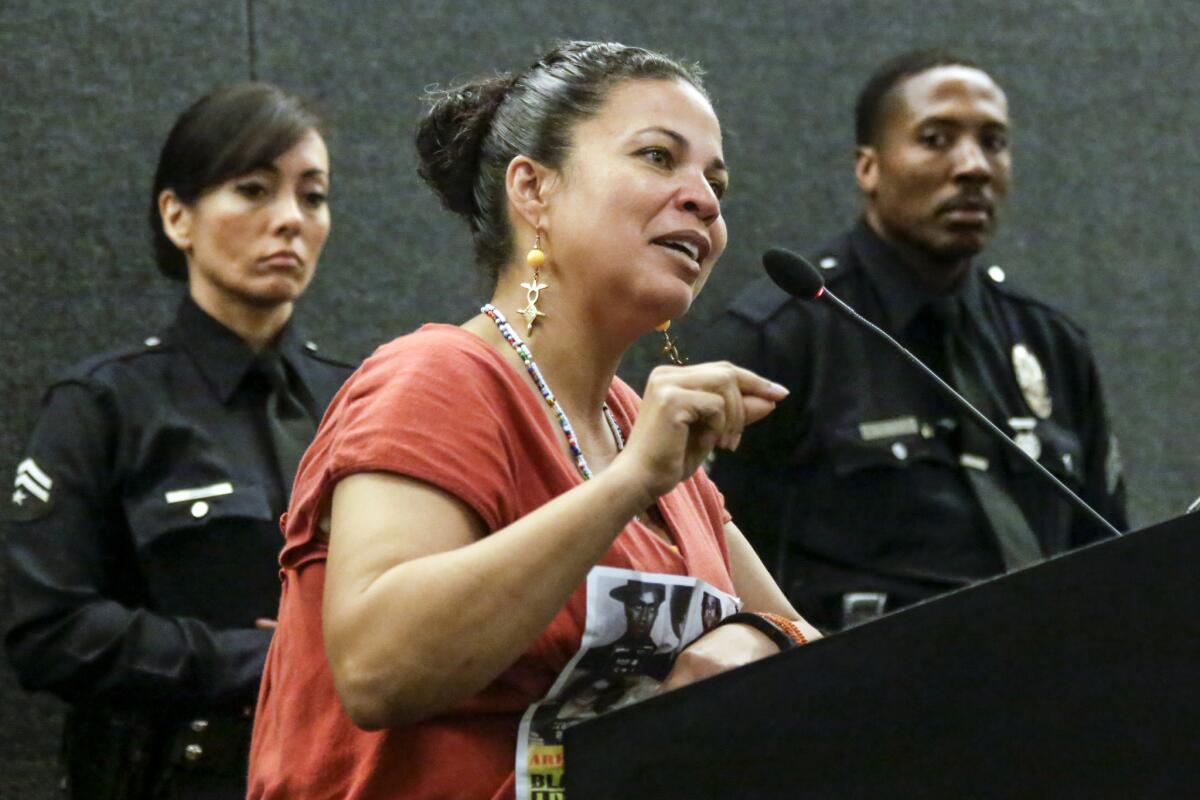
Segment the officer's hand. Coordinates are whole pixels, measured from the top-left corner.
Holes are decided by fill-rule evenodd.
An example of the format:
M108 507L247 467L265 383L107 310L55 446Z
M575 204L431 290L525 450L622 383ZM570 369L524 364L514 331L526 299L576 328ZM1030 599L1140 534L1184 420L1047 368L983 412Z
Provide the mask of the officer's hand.
M255 628L262 630L272 630L276 629L278 624L276 620L267 618L258 618L255 622Z
M661 691L668 691L718 674L725 671L780 652L777 644L756 628L741 624L729 624L717 627L699 638L680 653L671 672L661 686Z
M683 367L658 367L650 375L637 419L626 448L614 463L636 471L640 480L653 497L660 496L693 474L714 447L737 449L744 427L765 417L789 393L786 389L750 371L724 361Z

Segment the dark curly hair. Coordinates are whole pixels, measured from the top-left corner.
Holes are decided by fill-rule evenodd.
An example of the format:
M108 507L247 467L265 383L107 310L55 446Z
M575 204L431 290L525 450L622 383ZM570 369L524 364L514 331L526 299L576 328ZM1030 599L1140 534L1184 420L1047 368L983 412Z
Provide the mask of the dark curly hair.
M161 273L181 282L187 278L186 258L165 234L157 200L164 189L171 189L184 204L194 203L207 190L229 179L271 164L290 149L311 130L322 130L321 117L309 101L268 83L246 82L217 88L197 101L178 117L162 149L154 178L150 200L149 221L155 258Z
M433 188L447 209L468 219L472 231L477 260L495 279L514 247L508 218L505 179L507 166L520 153L556 170L562 166L571 147L571 131L578 122L596 114L613 86L631 79L684 80L706 96L700 66L681 62L660 53L616 43L574 41L559 43L522 74L499 73L493 77L429 92L430 108L417 127L416 138L420 176Z

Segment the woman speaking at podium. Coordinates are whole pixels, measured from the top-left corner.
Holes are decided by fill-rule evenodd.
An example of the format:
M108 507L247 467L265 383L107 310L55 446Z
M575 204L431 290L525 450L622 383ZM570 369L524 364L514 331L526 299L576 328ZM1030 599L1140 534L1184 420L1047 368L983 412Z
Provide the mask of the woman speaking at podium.
M727 244L720 202L728 183L720 127L696 68L649 51L617 44L574 42L559 45L526 70L439 92L416 134L421 173L448 209L468 220L478 261L496 280L491 300L461 326L429 324L380 348L342 388L301 465L286 526L280 623L264 674L251 757L250 797L505 797L514 794L522 716L548 693L588 636L594 610L611 605L630 629L651 630L683 647L686 605L634 587L652 583L675 590L685 578L711 596L739 597L742 611L732 624L718 624L682 651L662 686L672 688L758 658L818 634L795 613L724 510L721 496L699 468L713 447L736 448L743 427L767 415L786 390L729 363L659 368L652 373L642 399L614 375L630 344L686 312ZM614 590L588 593L589 572L605 568ZM466 279L449 265L442 280Z

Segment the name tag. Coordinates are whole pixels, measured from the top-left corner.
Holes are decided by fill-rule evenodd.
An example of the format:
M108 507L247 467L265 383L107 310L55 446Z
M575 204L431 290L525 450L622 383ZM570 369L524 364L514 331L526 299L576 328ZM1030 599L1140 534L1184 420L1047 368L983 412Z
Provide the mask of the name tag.
M171 504L194 501L232 494L234 489L230 482L224 482L207 486L194 488L169 491L165 493L166 503Z
M919 431L919 425L916 416L906 416L891 419L859 423L858 428L863 441L870 441L907 435L916 435Z
M968 453L962 453L960 456L960 465L966 468L981 471L987 471L989 468L989 461L984 457Z

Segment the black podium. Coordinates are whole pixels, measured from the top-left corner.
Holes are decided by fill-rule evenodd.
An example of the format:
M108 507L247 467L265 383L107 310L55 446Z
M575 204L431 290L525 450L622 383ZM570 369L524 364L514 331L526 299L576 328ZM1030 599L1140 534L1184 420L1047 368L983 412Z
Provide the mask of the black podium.
M1123 798L1200 798L1200 514L1192 514L946 595L817 642L571 728L566 733L566 790L570 800L605 798Z

